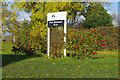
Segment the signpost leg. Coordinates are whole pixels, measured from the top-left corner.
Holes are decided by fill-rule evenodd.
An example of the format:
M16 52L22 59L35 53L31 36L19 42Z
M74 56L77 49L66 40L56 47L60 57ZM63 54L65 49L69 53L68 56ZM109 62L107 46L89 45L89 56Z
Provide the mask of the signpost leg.
M13 36L13 40L15 44L15 36Z
M65 20L64 27L64 32L66 36L67 30L67 26L66 28L67 25ZM66 56L66 48L64 48L64 56ZM64 35L64 43L66 43L66 37ZM66 46L66 45L67 44L63 45Z
M50 28L48 26L47 35L47 49L48 57L49 59L50 49Z

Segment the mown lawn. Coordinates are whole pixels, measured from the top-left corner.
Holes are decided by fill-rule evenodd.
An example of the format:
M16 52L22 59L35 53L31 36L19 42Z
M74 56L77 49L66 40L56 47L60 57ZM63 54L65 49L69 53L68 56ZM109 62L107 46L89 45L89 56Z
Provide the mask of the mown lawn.
M2 63L3 61L2 68L2 77L5 78L118 78L118 52L116 51L100 51L98 55L95 56L98 58L94 59L86 59L84 60L72 58L59 58L51 59L36 57L32 57L21 55L17 55L11 54L10 49L11 51L12 43L6 42L4 42L2 46L3 46L3 50Z

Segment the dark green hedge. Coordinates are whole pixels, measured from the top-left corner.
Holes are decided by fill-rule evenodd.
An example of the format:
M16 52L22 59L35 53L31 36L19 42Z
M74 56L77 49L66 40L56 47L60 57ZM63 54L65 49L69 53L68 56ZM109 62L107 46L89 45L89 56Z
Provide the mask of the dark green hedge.
M107 50L107 51L114 50L118 50L119 46L118 44L120 41L119 37L120 39L119 35L120 27L97 27L99 28L95 28L92 30L96 30L98 34L102 33L106 33L105 34L103 41L107 44L106 45L105 47L101 47L100 51ZM79 33L78 37L79 36L81 36L79 35L86 36L84 34L88 32L88 29L68 29L68 35L72 35L71 36L75 34L75 33ZM90 31L92 32L91 29Z

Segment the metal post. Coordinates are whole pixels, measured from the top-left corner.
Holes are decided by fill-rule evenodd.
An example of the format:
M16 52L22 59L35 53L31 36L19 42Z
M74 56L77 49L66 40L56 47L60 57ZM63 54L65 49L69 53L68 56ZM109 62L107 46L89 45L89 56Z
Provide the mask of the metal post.
M65 19L64 28L64 32L66 36L67 30L67 24ZM66 56L66 48L64 48L64 56ZM66 37L64 35L64 43L66 43ZM66 45L67 44L63 45L66 46Z
M47 27L48 31L47 29L47 49L48 57L49 59L50 49L50 29L51 28Z

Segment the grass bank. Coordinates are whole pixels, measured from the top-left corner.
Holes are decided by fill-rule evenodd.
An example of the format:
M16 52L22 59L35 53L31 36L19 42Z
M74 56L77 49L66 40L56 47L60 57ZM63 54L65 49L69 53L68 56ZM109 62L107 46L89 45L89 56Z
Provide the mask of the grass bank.
M74 58L60 58L50 59L37 57L33 57L22 55L14 55L11 51L12 44L8 42L4 42L6 43L3 43L3 47L2 63L3 61L2 70L2 77L5 78L118 78L118 52L116 51L106 51L103 52L101 51L97 53L99 54L95 56L98 58L94 59L87 59L83 60Z

